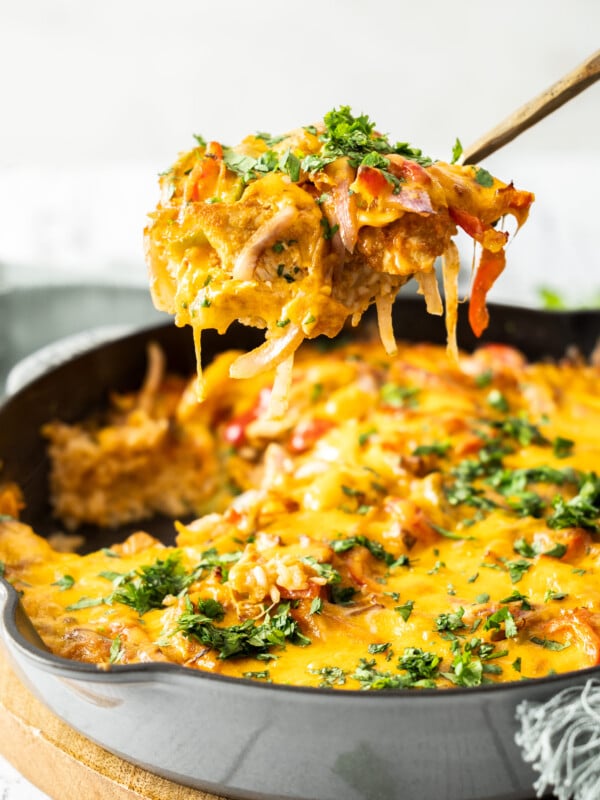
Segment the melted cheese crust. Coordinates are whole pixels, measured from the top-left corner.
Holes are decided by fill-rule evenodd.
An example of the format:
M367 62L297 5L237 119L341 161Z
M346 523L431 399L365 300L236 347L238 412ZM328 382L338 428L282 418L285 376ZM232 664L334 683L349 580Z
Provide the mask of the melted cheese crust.
M46 644L57 654L103 666L157 660L236 677L341 689L467 685L538 677L600 664L600 591L598 587L600 485L593 472L600 460L600 370L579 364L527 364L518 352L504 346L487 346L450 364L442 348L430 345L402 346L392 360L376 343L355 343L322 353L308 346L301 350L294 370L288 414L277 422L263 418L272 375L264 374L240 385L227 372L237 353L222 354L206 371L211 390L205 404L196 405L192 386L169 376L136 395L117 397L106 419L68 428L57 422L46 429L52 443L54 501L72 522L130 519L132 502L139 514L154 512L153 500L133 481L106 480L78 458L84 443L97 446L96 463L130 476L137 473L162 487L164 507L182 506L202 516L188 524L178 523L177 548L167 548L141 531L109 550L85 555L58 552L16 519L0 518L0 560ZM145 569L170 560L184 583L142 613L123 599L122 588L141 589ZM4 490L4 513L17 514L14 493ZM195 462L176 457L179 445L197 453ZM568 512L588 503L587 513L575 518ZM144 438L161 423L163 437Z
M144 234L153 300L157 308L173 313L177 325L192 325L199 356L202 329L214 328L223 333L234 320L267 330L265 344L252 353L240 357L230 366L233 377L245 378L287 363L280 373L270 416L281 417L291 370L291 360L301 341L323 335L335 337L349 317L356 325L367 308L376 302L382 340L389 353L395 349L390 317L391 305L401 286L415 276L430 313L443 313L434 267L437 257L444 256L446 315L450 348L455 354L456 288L459 264L453 238L460 226L482 247L471 294L470 323L478 336L488 324L485 296L505 265L504 249L509 234L494 226L507 215L513 215L519 227L526 220L534 195L502 182L479 167L454 165L401 155L375 132L366 137L374 149L384 140L390 151L365 164L344 156L328 157L324 125L306 127L278 137L249 136L233 149L212 141L182 155L161 178L161 199ZM207 395L199 380L198 396Z

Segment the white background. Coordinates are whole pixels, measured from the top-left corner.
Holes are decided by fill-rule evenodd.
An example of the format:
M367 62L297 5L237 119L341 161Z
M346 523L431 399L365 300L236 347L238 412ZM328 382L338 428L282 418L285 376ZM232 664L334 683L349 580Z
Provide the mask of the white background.
M408 140L433 157L448 159L456 135L467 145L587 57L600 46L600 3L596 0L515 0L491 3L480 0L361 1L306 0L292 3L281 0L102 0L2 0L0 7L0 290L21 284L102 280L143 286L146 280L140 239L145 216L157 202L156 175L192 144L194 131L233 144L249 132L265 130L275 133L317 120L334 105L347 104L370 115L395 140ZM538 304L540 285L560 290L571 303L589 302L599 294L600 83L485 162L490 171L538 194L530 219L509 250L509 268L492 293L492 299ZM35 799L33 788L18 788L7 767L0 765L0 791L6 800Z

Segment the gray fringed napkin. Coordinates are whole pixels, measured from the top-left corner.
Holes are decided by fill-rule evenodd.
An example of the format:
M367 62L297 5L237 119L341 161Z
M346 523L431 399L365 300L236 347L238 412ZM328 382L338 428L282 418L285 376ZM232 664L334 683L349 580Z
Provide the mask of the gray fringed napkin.
M565 689L545 703L521 702L515 711L520 727L515 738L525 761L532 763L534 769L540 773L534 787L539 798L551 787L559 800L600 800L600 681L590 679L585 685Z

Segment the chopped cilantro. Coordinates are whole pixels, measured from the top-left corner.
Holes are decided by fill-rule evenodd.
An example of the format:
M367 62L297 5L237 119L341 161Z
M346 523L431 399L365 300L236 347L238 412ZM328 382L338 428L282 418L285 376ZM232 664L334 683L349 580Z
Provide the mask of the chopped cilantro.
M374 558L384 562L387 566L391 567L395 565L397 560L395 556L389 552L385 550L381 544L363 535L359 535L341 539L337 539L330 542L332 548L335 553L342 553L347 551L354 547L359 546L366 547ZM343 489L348 487L341 487Z
M513 617L507 606L503 606L503 607L489 616L487 618L484 624L484 630L496 629L500 629L503 622L506 637L511 638L517 636L517 627Z
M549 556L547 557L562 558L568 550L567 546L561 543L555 543L551 549L542 553L542 555Z
M454 540L473 540L477 537L469 536L464 536L454 532L450 531L432 523L429 523L432 528L443 537Z
M110 571L102 571L98 573L98 577L101 577L107 580L112 582L117 581L124 577L125 573L118 572L114 571Z
M463 147L459 138L457 137L453 146L452 153L452 158L450 163L453 164L457 163L463 153Z
M391 646L390 642L379 644L369 644L368 649L369 654L378 654L386 652Z
M320 223L323 229L323 238L328 241L332 239L339 229L339 224L330 225L329 220L325 217L321 217Z
M310 399L311 403L315 403L319 401L323 393L324 387L322 383L316 383L312 386Z
M523 556L527 558L533 558L537 555L539 551L523 538L520 538L514 541L513 546L514 551Z
M570 527L580 527L598 531L598 521L600 517L600 479L594 472L580 476L579 491L574 497L567 501L560 495L555 498L552 503L554 510L553 514L547 518L546 522L550 528L559 529Z
M454 657L451 667L453 672L445 672L441 674L453 683L459 686L472 687L481 685L483 681L483 666L480 659L473 656L473 652L467 644L462 652L457 641L453 641L453 647Z
M66 607L66 611L71 611L84 609L94 607L102 604L105 602L104 598L98 598L82 597L80 600Z
M348 586L341 586L334 584L330 586L330 599L333 604L342 605L347 605L351 603L357 591L354 587Z
M415 387L400 386L393 383L386 383L381 387L380 396L382 403L393 408L411 408L416 406L419 389Z
M290 603L280 603L273 613L267 613L262 623L258 624L251 619L229 627L219 627L215 625L211 616L201 606L196 613L190 598L186 597L186 611L178 618L176 630L217 651L219 659L226 659L235 656L256 656L266 654L271 647L284 647L287 642L299 646L306 646L310 644L310 640L302 634L297 623L290 614Z
M517 590L514 590L511 595L499 601L502 603L507 603L520 602L522 609L527 610L531 610L531 605L527 597L521 593Z
M332 565L326 562L320 562L312 556L305 556L300 560L304 563L310 566L319 577L325 578L327 584L339 584L341 581L341 575Z
M427 445L421 445L415 448L412 454L415 456L419 456L436 455L441 457L445 456L450 448L450 444L448 441L443 443L435 443Z
M510 579L513 584L518 582L522 579L524 575L532 566L531 562L521 559L506 561L506 566L509 572Z
M309 615L321 614L323 607L323 600L319 597L315 597L312 601L310 606Z
M530 641L537 645L549 650L556 651L561 651L569 647L571 643L563 643L552 640L545 638L541 638L533 636L535 637L530 637Z
M172 595L177 595L189 586L192 581L192 575L187 574L183 566L180 562L180 553L171 553L165 560L157 559L154 564L144 566L124 576L107 600L110 603L118 602L134 608L140 616L153 608L161 608L165 597Z
M202 553L200 562L195 567L193 572L191 582L203 576L204 571L214 570L219 573L222 581L226 582L228 578L229 570L230 565L237 562L242 555L241 551L219 554L216 548L212 547Z
M358 436L358 442L361 447L365 446L372 436L377 433L377 429L373 427L362 433Z
M51 584L54 586L56 586L61 590L59 591L64 591L70 589L74 585L75 581L71 575L65 574L58 580Z
M480 185L484 187L488 188L492 187L494 183L494 179L492 175L486 170L480 167L474 167L475 173L475 181Z
M120 636L118 636L112 641L109 656L109 663L114 664L122 658L123 654L122 644Z
M433 653L424 651L418 648L409 647L404 650L403 654L398 661L398 669L407 670L409 677L413 682L435 678L438 672L441 659L438 655Z
M300 159L288 149L279 161L278 165L280 170L288 175L293 182L298 182L300 175Z
M496 428L504 435L515 440L523 447L533 444L542 445L547 445L548 441L541 433L538 427L528 421L523 417L510 417L498 422L494 421L490 422L491 426Z
M496 507L496 503L483 495L483 491L475 487L469 482L459 479L454 484L445 487L444 491L447 499L451 506L455 506L463 504L481 509L490 510Z
M249 156L237 153L229 148L225 148L223 152L223 160L227 168L241 177L246 183L256 177L254 170L258 160Z
M509 405L507 399L498 389L494 389L490 391L486 399L489 406L496 410L500 412L505 413L509 411Z
M553 453L556 458L562 459L571 456L574 445L574 441L569 439L558 436L552 441Z
M507 498L507 503L519 516L523 517L530 516L538 519L542 516L545 506L543 499L536 493L532 491L523 491L511 497Z
M544 602L559 601L564 599L568 597L568 593L560 591L556 591L548 589L544 595Z
M271 683L270 673L269 670L263 670L261 671L254 671L243 672L242 675L245 678L253 680L261 680L266 682Z
M258 138L264 141L267 147L271 147L275 145L284 140L287 137L284 135L279 135L273 136L266 132L258 132L254 135Z
M460 607L454 612L450 612L439 614L435 621L436 631L453 631L465 627L465 623L462 620L464 613L464 608Z
M330 688L336 685L344 685L346 682L346 678L347 672L339 667L333 666L326 666L321 668L308 668L308 673L322 677L321 678L320 687L325 688Z
M493 376L492 370L488 369L478 374L475 378L475 383L478 388L485 388L491 384Z
M406 679L400 675L394 675L389 672L382 672L375 669L375 659L368 660L361 658L355 672L350 676L359 682L362 690L376 690L405 688L406 684Z
M405 622L409 619L412 613L414 606L414 600L408 600L402 605L397 606L393 609L399 613Z

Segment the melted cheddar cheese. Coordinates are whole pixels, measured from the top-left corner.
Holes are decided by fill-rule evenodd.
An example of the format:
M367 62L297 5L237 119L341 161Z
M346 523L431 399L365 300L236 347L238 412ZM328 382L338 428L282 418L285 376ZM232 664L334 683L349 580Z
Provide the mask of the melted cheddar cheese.
M471 293L470 322L478 336L488 324L485 296L505 266L504 248L509 235L495 225L507 215L513 215L519 227L526 219L534 196L497 179L480 167L434 162L404 143L391 144L364 115L355 118L347 106L326 115L323 124L302 128L281 136L253 135L232 148L202 140L161 177L161 200L144 234L154 305L174 315L176 324L193 326L200 370L201 330L212 327L223 333L234 320L266 330L266 342L251 353L241 354L230 366L232 377L247 378L278 366L270 413L275 418L283 415L294 353L302 341L322 335L335 336L349 317L355 325L369 305L377 304L381 338L388 353L395 352L390 309L400 287L415 276L431 313L443 313L434 264L442 255L449 347L454 354L459 259L452 238L462 227L482 249ZM199 382L199 397L207 394Z
M21 592L25 608L50 650L63 656L107 667L150 660L172 662L196 669L264 681L346 689L449 687L533 678L600 664L600 609L599 568L600 480L594 472L600 460L600 370L579 363L529 364L512 348L490 345L451 363L440 346L402 344L393 359L375 342L358 342L322 352L305 345L296 360L287 415L280 420L265 419L272 376L268 372L242 384L228 377L236 352L223 353L207 369L208 399L198 406L192 385L156 371L138 394L116 397L105 419L80 426L50 425L54 504L70 523L120 521L156 511L156 498L139 488L144 479L163 489L163 509L181 508L196 515L195 521L177 524L177 547L166 547L142 531L110 549L85 555L58 552L15 518L18 506L10 489L1 493L0 556L5 576ZM196 454L186 462L180 449ZM115 479L104 479L99 464Z

